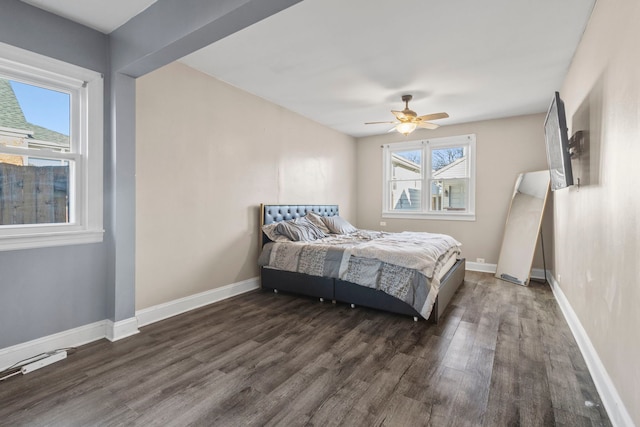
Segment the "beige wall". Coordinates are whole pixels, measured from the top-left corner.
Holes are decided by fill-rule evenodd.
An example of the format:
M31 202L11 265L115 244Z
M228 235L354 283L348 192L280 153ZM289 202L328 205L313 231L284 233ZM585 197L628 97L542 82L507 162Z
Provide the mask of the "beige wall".
M576 174L588 177L589 185L557 192L555 196L555 228L556 250L554 275L580 321L635 424L640 426L640 176L638 163L640 158L640 42L640 2L636 0L599 0L578 49L561 90L566 107L571 132L590 127L590 150Z
M340 205L342 216L355 222L355 140L231 86L176 62L137 80L136 130L136 309L141 309L257 276L259 203L335 203Z
M476 262L476 258L484 258L487 263L497 264L505 222L517 175L521 172L547 169L543 127L544 114L531 115L442 127L433 131L417 131L409 136L409 140L432 137L440 137L476 133L477 170L476 181L476 221L447 221L382 218L382 144L408 140L403 136L395 133L357 139L357 177L358 183L357 200L358 214L357 225L361 228L392 231L425 231L452 235L463 244L463 255L470 261ZM544 225L547 262L551 256L551 216L550 211ZM534 267L542 267L542 259L539 255L534 262ZM386 221L387 227L381 227L379 221Z

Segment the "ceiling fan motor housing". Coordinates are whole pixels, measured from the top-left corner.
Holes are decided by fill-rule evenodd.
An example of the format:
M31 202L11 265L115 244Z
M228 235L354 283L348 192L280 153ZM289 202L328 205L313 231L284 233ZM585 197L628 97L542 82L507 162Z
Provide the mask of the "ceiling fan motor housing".
M408 102L412 99L412 95L402 95L402 101L405 102L405 108L403 112L406 116L410 116L413 118L417 117L417 115L414 111L409 109L408 104Z

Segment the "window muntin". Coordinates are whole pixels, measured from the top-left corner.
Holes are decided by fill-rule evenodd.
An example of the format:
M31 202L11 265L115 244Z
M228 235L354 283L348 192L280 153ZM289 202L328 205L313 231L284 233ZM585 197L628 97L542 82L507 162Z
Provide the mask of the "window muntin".
M102 76L95 72L0 43L0 153L0 250L6 250L69 244L98 242L102 240L102 189L103 87Z
M388 217L454 219L475 220L475 135L462 135L463 136L450 137L390 144L383 147L384 152L383 159L384 163L383 216Z

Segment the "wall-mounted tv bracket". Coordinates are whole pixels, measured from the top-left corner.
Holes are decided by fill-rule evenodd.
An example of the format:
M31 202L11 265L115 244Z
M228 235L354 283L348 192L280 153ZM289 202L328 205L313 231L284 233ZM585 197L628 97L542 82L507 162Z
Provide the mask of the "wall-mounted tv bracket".
M569 153L572 158L579 156L581 151L582 145L583 140L585 136L585 131L579 130L573 134L569 140Z
M584 141L586 134L584 130L579 130L574 133L569 140L568 148L571 159L575 159L579 157L582 152L583 148ZM576 183L575 183L578 189L580 188L580 177L576 177Z

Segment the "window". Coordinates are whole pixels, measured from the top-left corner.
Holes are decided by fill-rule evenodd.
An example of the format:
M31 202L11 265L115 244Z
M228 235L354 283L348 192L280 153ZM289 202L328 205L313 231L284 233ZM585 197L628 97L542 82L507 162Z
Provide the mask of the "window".
M422 219L426 218L450 220L475 220L475 134L404 142L383 146L383 217L415 218Z
M102 76L98 73L0 43L0 250L7 250L102 241L103 228L102 219L103 93Z

